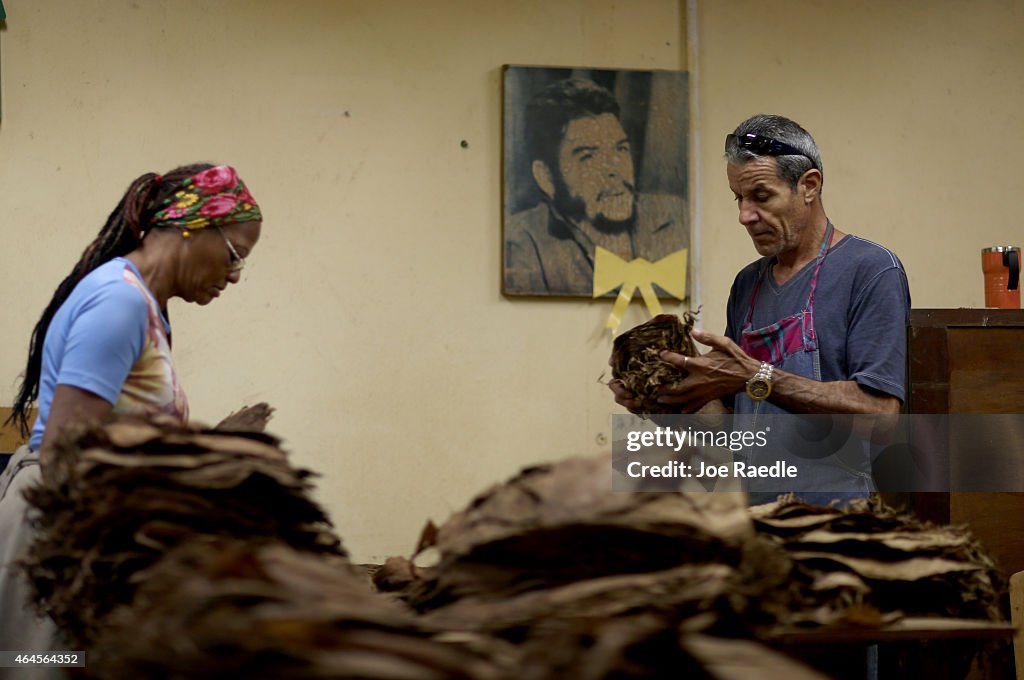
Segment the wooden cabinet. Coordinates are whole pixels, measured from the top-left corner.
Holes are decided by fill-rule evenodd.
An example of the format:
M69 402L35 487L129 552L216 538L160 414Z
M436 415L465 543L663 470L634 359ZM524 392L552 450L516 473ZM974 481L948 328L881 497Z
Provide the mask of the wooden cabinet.
M984 309L912 309L908 338L908 409L910 413L1024 413L1024 373L1020 370L1024 361L1024 310Z
M1024 310L986 309L918 309L912 311L908 336L908 412L934 414L979 413L1024 413ZM921 518L940 523L967 524L995 557L1005 576L1024 569L1024 492L953 493L916 493L913 499L914 509ZM1024 466L1024 453L1019 464Z

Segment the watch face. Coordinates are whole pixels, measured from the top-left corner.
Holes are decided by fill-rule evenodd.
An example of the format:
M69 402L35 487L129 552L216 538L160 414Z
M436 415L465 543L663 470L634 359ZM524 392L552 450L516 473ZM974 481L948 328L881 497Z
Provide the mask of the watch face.
M767 398L771 391L771 385L767 380L760 378L754 378L746 383L746 391L749 397L754 400L763 400Z

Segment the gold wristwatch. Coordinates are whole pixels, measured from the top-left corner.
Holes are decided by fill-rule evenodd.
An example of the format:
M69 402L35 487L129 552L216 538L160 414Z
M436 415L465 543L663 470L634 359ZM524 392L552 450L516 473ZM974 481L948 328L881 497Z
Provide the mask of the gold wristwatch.
M751 400L760 401L767 399L772 390L772 377L774 369L773 365L767 362L762 362L757 373L746 382L746 393Z

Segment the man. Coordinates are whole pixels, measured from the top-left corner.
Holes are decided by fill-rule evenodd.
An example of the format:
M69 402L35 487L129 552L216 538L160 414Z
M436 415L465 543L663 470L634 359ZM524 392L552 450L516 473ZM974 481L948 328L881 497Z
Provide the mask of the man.
M593 288L594 256L597 245L628 261L640 257L655 261L687 246L686 204L677 196L637 193L631 144L621 123L618 103L609 91L586 79L567 79L550 84L531 100L525 113L531 174L545 201L510 217L505 236L505 293L591 296Z
M740 124L726 139L727 177L739 209L739 217L761 258L744 268L735 278L728 301L725 337L698 330L692 335L712 350L696 359L665 351L661 359L689 372L688 378L664 391L659 400L669 412L692 413L719 398L737 414L768 416L791 413L897 414L904 398L905 348L910 299L906 274L896 255L883 247L834 228L822 204L823 167L818 147L806 130L786 117L758 114ZM871 492L870 460L862 459L854 466L833 458L803 461L798 490L825 492L800 494L812 503L848 495L833 493L840 488L852 496ZM638 407L632 394L612 383L617 402L631 409Z

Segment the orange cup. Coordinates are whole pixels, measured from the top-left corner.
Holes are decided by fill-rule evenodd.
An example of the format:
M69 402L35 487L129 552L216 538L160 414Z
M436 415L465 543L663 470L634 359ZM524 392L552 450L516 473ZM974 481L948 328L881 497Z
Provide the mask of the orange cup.
M985 284L985 307L1020 309L1020 248L1012 246L982 248L982 266Z

